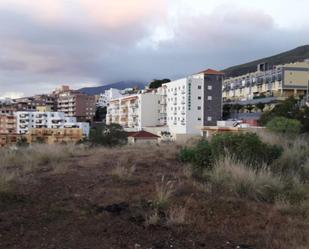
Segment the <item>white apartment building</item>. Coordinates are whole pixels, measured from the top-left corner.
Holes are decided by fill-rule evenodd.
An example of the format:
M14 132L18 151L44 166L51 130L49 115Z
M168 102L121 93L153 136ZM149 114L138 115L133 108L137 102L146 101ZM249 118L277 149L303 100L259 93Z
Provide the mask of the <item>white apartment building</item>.
M166 102L162 102L162 107L161 112L166 111L166 122L169 129L172 134L188 134L196 135L201 133L201 127L216 125L216 122L221 119L222 113L222 89L223 73L210 69L207 70L182 79L176 80L169 83L163 84L162 96L166 96L165 99Z
M89 136L90 128L89 123L85 122L77 122L75 117L65 117L65 113L61 112L16 112L15 114L16 118L16 122L17 128L16 130L18 134L27 134L30 129L43 128L59 129L60 128L79 128L83 130L83 134L88 137Z
M154 126L160 125L160 104L161 96L156 91L148 92L145 91L141 93L132 95L124 96L120 98L111 100L107 109L106 123L109 124L113 123L117 123L121 125L125 128L131 128L135 130L142 130L143 127Z
M113 88L109 88L111 89L105 91L105 92L100 94L99 98L96 105L98 106L96 107L107 107L107 106L111 100L121 98L122 96L122 90L117 89Z

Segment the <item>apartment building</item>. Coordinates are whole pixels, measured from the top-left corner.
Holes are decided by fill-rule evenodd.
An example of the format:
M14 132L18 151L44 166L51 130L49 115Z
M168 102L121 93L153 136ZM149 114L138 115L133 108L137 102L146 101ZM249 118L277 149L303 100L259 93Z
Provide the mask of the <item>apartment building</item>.
M24 137L24 136L20 134L10 133L0 133L0 147L12 146L16 145L17 142Z
M19 134L26 134L32 129L56 129L71 128L75 128L82 129L84 135L88 138L90 128L89 127L89 123L85 122L77 122L76 117L65 117L65 114L61 112L15 112L16 120L16 132Z
M44 128L41 128L37 129L30 129L26 136L28 143L31 144L39 142L43 142L47 144L51 144L70 143L76 143L80 141L85 138L85 134L81 128L60 128L56 129Z
M223 73L212 69L209 69L185 78L173 81L169 83L163 84L162 96L166 96L162 100L167 102L161 102L161 111L164 117L166 112L166 122L169 129L172 134L200 134L202 128L200 127L216 125L216 122L221 119L222 113L222 91Z
M14 115L8 114L0 114L0 133L3 134L11 134L16 133L16 117Z
M141 130L143 127L160 125L160 119L159 115L160 111L160 104L161 96L155 91L145 91L140 93L132 95L125 96L120 98L111 100L107 109L106 123L109 124L113 123L117 123L121 125L126 128L131 128L137 130Z
M309 60L301 62L290 63L282 65L278 65L270 68L268 64L259 64L256 72L250 73L236 77L225 79L223 83L223 99L225 102L234 101L241 101L250 100L263 97L279 97L302 96L306 95L308 93L309 83Z
M114 99L117 99L122 97L122 90L117 89L113 88L109 88L111 89L105 91L105 92L100 94L96 104L97 107L107 107L110 101Z
M95 96L88 95L77 91L69 90L68 91L60 92L58 96L57 105L57 111L65 113L66 118L67 117L76 117L79 122L92 122L95 115L96 107L96 103Z

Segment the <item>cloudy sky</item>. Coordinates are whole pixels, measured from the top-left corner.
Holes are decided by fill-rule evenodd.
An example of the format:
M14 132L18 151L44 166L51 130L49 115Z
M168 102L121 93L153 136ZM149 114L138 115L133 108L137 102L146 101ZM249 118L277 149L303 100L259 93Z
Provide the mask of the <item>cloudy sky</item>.
M0 0L0 96L20 96L49 91L62 84L69 84L75 88L105 84L123 80L139 80L148 81L154 78L168 77L174 79L209 67L219 69L273 54L302 45L309 44L309 0L296 0L292 3L286 0L135 0Z

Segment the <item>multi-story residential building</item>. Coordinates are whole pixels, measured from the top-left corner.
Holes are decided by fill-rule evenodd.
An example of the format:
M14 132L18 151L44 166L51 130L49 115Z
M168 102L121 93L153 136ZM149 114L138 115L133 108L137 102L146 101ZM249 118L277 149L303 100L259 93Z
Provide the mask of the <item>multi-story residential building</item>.
M161 96L160 100L160 104L159 117L160 125L165 126L167 125L167 86L165 85L163 86L158 88L157 91L160 96Z
M69 90L70 91L66 91L59 93L58 98L58 103L57 108L58 112L64 112L66 117L76 117L79 122L92 122L95 115L96 107L96 105L95 96L88 95L77 91Z
M107 107L107 106L111 100L121 98L122 96L122 90L117 89L113 88L109 88L111 89L105 91L104 93L100 94L100 95L97 101L97 107Z
M8 114L0 114L0 133L3 134L11 134L16 133L16 117L14 115Z
M307 60L302 62L290 63L282 65L278 65L271 68L266 64L259 64L256 72L250 73L236 77L225 79L223 85L223 100L227 102L230 101L240 101L249 100L262 97L276 97L303 96L308 93L309 75L309 60Z
M140 93L132 95L125 96L120 98L111 100L107 109L106 123L109 124L113 123L117 123L121 125L126 128L131 128L137 130L141 130L143 127L160 125L160 119L159 115L160 111L160 102L161 96L155 91L145 91Z
M185 78L173 81L162 85L164 89L163 94L166 98L166 104L162 102L162 112L166 111L167 124L171 133L174 134L201 134L201 127L216 125L216 122L221 119L222 113L222 85L224 73L210 69Z
M26 134L32 129L53 129L74 128L78 128L82 129L84 135L87 136L89 135L89 123L85 122L77 122L76 117L65 117L65 114L61 112L16 112L16 130L18 134Z
M13 115L13 113L17 111L17 105L15 104L0 104L0 114L9 114Z
M0 133L0 147L11 146L17 145L16 144L17 142L24 137L24 135L12 133Z
M43 142L47 144L72 143L76 143L84 139L85 138L85 134L84 134L82 129L80 128L61 128L55 129L45 128L41 128L39 129L32 129L27 133L26 137L29 144L35 143L38 142Z

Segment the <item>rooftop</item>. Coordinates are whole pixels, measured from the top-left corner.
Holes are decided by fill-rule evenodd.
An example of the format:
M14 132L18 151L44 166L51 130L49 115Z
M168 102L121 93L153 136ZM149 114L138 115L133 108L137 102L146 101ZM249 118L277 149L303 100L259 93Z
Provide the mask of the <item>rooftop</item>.
M127 132L128 136L128 137L141 138L158 138L160 137L152 133L145 131L139 131L137 132Z

